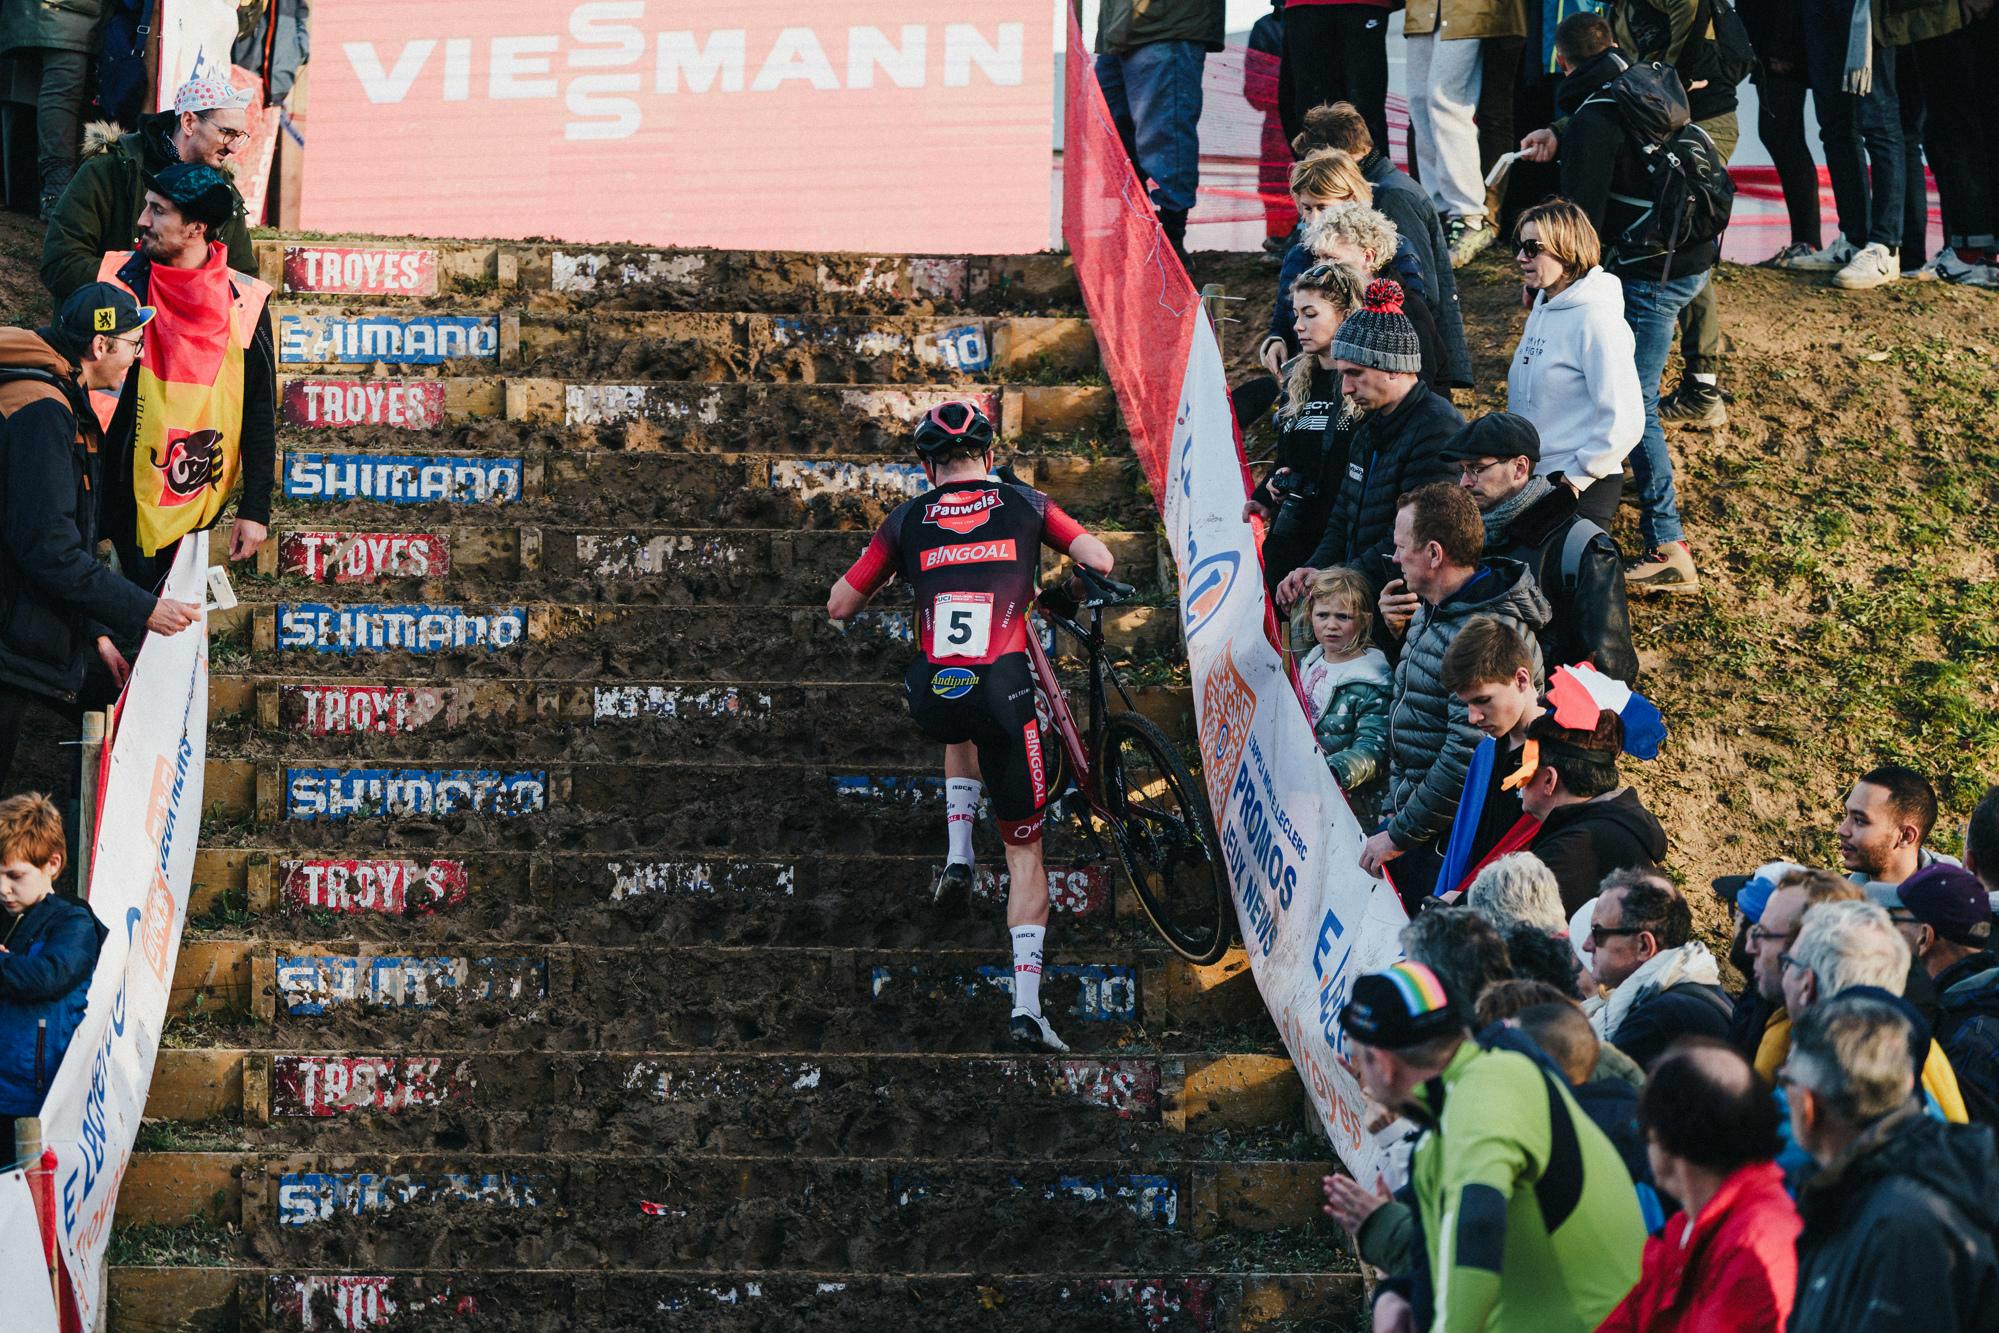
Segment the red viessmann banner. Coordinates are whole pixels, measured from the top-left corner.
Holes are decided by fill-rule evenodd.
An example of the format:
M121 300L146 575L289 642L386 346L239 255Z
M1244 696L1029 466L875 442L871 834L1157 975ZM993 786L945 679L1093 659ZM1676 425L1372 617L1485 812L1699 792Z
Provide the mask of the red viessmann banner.
M485 0L341 0L315 10L311 110L301 220L309 230L726 247L897 252L1026 252L1047 248L1049 233L1054 65L1044 0Z

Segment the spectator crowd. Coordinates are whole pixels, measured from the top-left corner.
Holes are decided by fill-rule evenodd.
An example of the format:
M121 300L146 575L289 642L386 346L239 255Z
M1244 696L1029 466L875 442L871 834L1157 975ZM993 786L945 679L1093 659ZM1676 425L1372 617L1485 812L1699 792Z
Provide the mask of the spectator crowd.
M1233 389L1239 422L1274 425L1275 453L1244 507L1262 529L1267 589L1293 620L1301 690L1328 766L1364 825L1363 869L1389 878L1410 911L1401 964L1355 980L1338 1025L1390 1165L1378 1181L1326 1178L1326 1205L1372 1271L1375 1331L1998 1329L1999 955L1991 950L1999 881L1999 787L1984 797L1966 830L1963 866L1928 847L1939 806L1922 774L1885 764L1855 780L1835 830L1839 870L1778 862L1712 884L1734 926L1725 959L1696 934L1694 905L1666 872L1668 833L1620 771L1655 754L1664 725L1641 693L1627 598L1700 589L1665 428L1725 425L1722 320L1712 276L1733 206L1738 86L1753 78L1792 233L1768 265L1814 273L1850 293L1910 279L1999 288L1999 142L1974 87L1999 54L1994 6L1957 0L1745 0L1741 2L1412 0L1404 9L1413 176L1388 160L1385 39L1393 8L1360 0L1275 0L1259 44L1277 52L1297 230L1270 240L1278 301L1253 374ZM1110 103L1176 249L1191 205L1201 50L1220 46L1220 4L1103 2L1099 74L1170 67L1147 42L1174 43L1180 90ZM1454 273L1506 235L1528 315L1505 380L1507 409L1465 421L1450 395L1474 384ZM1836 206L1837 233L1821 235L1817 169L1803 135L1810 101ZM1926 160L1941 202L1945 248L1926 257ZM1612 527L1622 503L1637 509L1638 549L1620 552ZM1170 133L1147 116L1163 99L1182 117ZM1676 348L1685 368L1670 393L1661 383Z

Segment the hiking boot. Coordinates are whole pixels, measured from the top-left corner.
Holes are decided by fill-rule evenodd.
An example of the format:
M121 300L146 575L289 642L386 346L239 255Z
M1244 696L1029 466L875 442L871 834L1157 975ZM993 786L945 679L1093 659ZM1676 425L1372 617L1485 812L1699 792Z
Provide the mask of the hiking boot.
M1834 285L1845 290L1867 290L1897 280L1901 273L1896 252L1882 244L1870 242L1856 253L1850 261L1835 274Z
M1830 245L1792 259L1783 267L1803 271L1838 271L1850 263L1859 250L1842 235L1836 237Z
M1295 230L1281 235L1267 236L1262 244L1262 248L1265 253L1281 256L1290 248L1295 236Z
M964 916L968 906L974 878L974 868L966 863L950 863L938 872L933 879L931 895L933 908L941 915L952 918Z
M1492 244L1495 238L1494 229L1482 220L1456 218L1450 220L1446 230L1450 263L1453 269L1462 268Z
M1795 267L1798 260L1812 257L1817 253L1816 248L1806 242L1792 242L1767 260L1763 261L1760 266L1779 268L1788 268Z
M1699 590L1699 578L1687 542L1673 541L1660 546L1650 555L1628 563L1625 567L1626 591L1632 594L1667 593L1685 593Z
M1659 412L1661 419L1692 427L1715 428L1725 426L1728 421L1727 407L1718 386L1685 376L1672 397L1660 403Z
M1069 1050L1066 1044L1057 1036L1044 1015L1017 1008L1012 1011L1009 1024L1009 1034L1014 1044L1029 1049L1060 1054Z

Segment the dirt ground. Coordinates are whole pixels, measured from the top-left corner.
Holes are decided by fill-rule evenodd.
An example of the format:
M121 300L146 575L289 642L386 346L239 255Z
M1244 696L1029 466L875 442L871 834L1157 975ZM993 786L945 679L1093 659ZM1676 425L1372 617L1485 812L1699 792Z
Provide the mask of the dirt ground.
M1999 295L1934 283L1904 283L1867 293L1842 293L1814 276L1727 265L1717 272L1723 319L1732 347L1722 381L1732 400L1729 426L1709 433L1668 427L1683 514L1704 583L1699 594L1633 600L1643 690L1661 706L1673 733L1657 762L1627 765L1627 776L1668 826L1672 869L1687 885L1710 935L1726 927L1706 882L1780 856L1836 867L1838 808L1854 776L1881 762L1904 762L1935 776L1943 811L1931 843L1958 852L1964 819L1999 772L1999 449L1992 432L1999 399ZM1466 416L1505 407L1505 374L1524 316L1509 261L1490 252L1458 276L1479 391L1457 397ZM1274 298L1275 276L1256 256L1198 257L1194 278L1249 297L1226 347L1235 379L1246 377ZM1623 510L1615 533L1628 555L1638 548L1634 510ZM1678 383L1677 356L1665 384Z

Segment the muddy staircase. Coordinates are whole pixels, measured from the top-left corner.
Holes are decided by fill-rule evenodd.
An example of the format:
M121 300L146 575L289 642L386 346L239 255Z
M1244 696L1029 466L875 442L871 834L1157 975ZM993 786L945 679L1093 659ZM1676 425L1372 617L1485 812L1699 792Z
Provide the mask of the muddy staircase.
M215 618L207 812L174 1004L138 1154L123 1185L110 1281L111 1328L861 1329L911 1320L951 1329L1347 1327L1361 1293L1351 1262L1313 1216L1325 1151L1239 953L1197 970L1162 948L1113 874L1066 832L1051 837L1049 1009L1076 1050L1065 1059L1025 1057L1004 1044L1008 964L998 882L967 921L933 921L922 900L943 842L937 754L913 734L898 696L911 619L895 588L849 629L824 619L824 593L889 506L924 487L903 451L912 416L952 396L983 399L1020 471L1101 532L1148 593L1113 625L1149 712L1180 737L1191 729L1151 516L1065 260L641 252L270 238L259 242L282 353L281 499L258 568L234 571L242 606ZM983 827L983 864L1001 865L996 835Z

